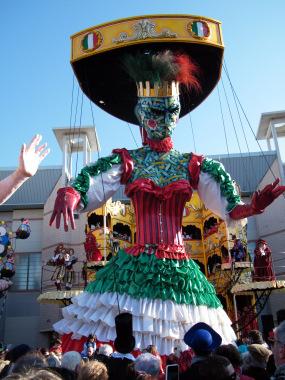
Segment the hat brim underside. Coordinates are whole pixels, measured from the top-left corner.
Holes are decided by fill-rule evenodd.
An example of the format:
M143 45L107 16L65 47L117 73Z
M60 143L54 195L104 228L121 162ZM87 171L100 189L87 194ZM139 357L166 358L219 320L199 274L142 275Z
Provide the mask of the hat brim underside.
M223 55L223 49L219 47L204 44L160 42L158 43L146 43L124 47L93 55L79 60L72 63L72 67L79 82L80 87L89 99L102 109L112 115L124 121L139 125L134 112L134 108L137 102L137 90L136 85L133 80L129 77L122 64L122 56L125 54L135 54L141 51L149 51L156 52L168 49L172 51L188 54L200 68L199 80L201 87L201 91L190 90L180 84L180 96L181 108L180 117L184 116L197 107L209 95L216 85L220 77Z

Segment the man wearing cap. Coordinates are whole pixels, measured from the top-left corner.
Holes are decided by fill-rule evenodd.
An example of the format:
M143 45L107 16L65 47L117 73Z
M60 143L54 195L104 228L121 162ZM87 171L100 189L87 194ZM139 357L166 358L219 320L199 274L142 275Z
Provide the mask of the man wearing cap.
M215 349L221 345L222 339L220 335L206 323L200 322L191 327L187 332L184 337L184 341L193 351L195 355L192 360L191 366L187 371L182 374L181 379L194 379L198 376L198 372L199 366L202 361L206 360Z

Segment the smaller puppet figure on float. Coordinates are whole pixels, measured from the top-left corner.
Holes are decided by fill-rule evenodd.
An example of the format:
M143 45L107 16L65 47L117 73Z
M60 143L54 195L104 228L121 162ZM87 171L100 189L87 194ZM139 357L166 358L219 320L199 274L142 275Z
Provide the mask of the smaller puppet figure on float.
M256 242L256 247L254 251L254 269L253 280L256 281L273 281L275 280L275 276L273 271L271 251L266 241L267 240L259 239Z
M73 266L78 260L75 256L74 253L74 249L70 248L65 250L66 251L64 255L64 265L65 269L64 276L65 289L67 290L71 290L75 279L75 275L74 271Z
M234 262L238 262L245 261L246 257L246 250L241 240L235 237L234 238L234 244L231 250L230 249L231 255L231 256Z
M30 235L31 232L30 223L29 219L26 218L22 218L21 221L21 223L16 232L16 238L21 239L27 239Z
M88 231L90 232L86 233L86 240L84 244L84 246L86 254L86 258L88 262L101 261L103 257L99 249L100 245L97 242L96 238L92 232L93 231Z
M48 261L47 265L56 266L56 268L53 273L51 279L53 281L55 281L55 284L58 291L62 291L62 284L65 283L65 290L71 290L75 277L73 267L73 265L79 260L75 257L73 248L65 248L63 244L59 244L55 249L53 257Z

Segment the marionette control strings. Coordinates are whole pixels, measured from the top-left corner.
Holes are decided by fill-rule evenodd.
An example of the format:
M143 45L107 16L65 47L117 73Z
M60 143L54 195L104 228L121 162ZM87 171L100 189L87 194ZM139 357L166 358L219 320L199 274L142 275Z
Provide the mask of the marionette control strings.
M138 144L133 133L131 126L130 127L129 123L127 123L129 129L134 142L137 148L139 148Z
M105 204L107 200L105 192L104 183L103 179L102 172L100 172L101 181L103 192L104 198L104 202ZM92 124L95 129L95 120L94 115L92 102L90 100L90 108L92 120ZM119 314L121 313L121 311L119 301L119 296L117 290L116 293L115 291L116 295L117 306ZM113 273L115 285L116 290L117 288L117 282L115 270L115 262L113 262ZM97 158L99 161L100 157L101 159L99 149L97 149ZM106 232L107 231L104 231L104 235ZM105 246L104 248L106 248Z
M193 142L194 148L194 152L197 152L197 148L194 134L193 125L192 120L191 113L189 113L189 119L191 130Z
M254 138L258 145L260 151L266 163L268 169L271 173L274 179L276 179L276 176L272 169L272 168L265 154L255 134L251 124L244 109L238 96L235 90L229 75L229 72L226 64L225 60L223 66L224 74L225 72L227 78L234 98L238 108L238 105L247 123ZM285 200L285 195L283 192L283 197ZM253 173L255 172L253 169Z

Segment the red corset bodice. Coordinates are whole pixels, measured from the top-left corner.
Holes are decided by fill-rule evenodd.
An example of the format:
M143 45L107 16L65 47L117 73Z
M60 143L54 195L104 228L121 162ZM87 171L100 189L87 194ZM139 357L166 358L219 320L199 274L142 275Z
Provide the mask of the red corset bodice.
M136 219L136 242L138 245L153 244L168 244L183 245L182 230L182 220L185 203L191 198L192 193L192 189L189 182L185 180L180 180L172 183L164 187L160 187L152 181L148 179L138 179L126 186L126 195L131 198L135 209Z

